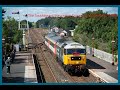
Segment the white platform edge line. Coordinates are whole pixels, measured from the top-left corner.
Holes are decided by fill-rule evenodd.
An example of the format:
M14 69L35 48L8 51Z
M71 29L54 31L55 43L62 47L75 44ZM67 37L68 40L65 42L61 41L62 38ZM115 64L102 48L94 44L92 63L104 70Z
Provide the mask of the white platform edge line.
M28 78L29 73L28 68L29 70L29 65L27 66L25 66L25 70L24 77L24 82L26 82L27 83L27 79L25 78ZM34 82L28 82L29 83L38 83L37 78L36 71L34 63L33 54L32 55L32 61L33 65L34 73L36 77L35 79L37 80ZM26 73L26 71L27 71L27 72Z

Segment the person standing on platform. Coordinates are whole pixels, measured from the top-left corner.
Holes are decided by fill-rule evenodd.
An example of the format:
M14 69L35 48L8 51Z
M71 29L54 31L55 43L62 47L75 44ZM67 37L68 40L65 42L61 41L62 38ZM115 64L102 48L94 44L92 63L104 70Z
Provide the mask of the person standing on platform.
M11 63L13 63L15 56L15 54L13 50L11 53L11 57L10 55L11 59Z
M6 67L7 71L7 74L11 73L10 72L10 63L11 65L10 60L11 60L9 56L8 57L8 58L5 62Z

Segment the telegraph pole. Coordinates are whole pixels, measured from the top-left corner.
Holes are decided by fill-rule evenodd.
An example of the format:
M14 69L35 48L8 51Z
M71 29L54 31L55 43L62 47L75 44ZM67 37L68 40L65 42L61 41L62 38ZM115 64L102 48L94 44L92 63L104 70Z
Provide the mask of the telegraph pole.
M28 15L26 13L25 17L27 17L27 24L28 36L30 36L29 27L28 19Z
M18 26L18 30L20 30L20 15L19 13L19 17Z
M112 43L112 65L114 65L114 44L115 42L113 38Z
M112 65L114 65L114 42L115 44L114 35L112 31L112 42L111 40L112 46Z

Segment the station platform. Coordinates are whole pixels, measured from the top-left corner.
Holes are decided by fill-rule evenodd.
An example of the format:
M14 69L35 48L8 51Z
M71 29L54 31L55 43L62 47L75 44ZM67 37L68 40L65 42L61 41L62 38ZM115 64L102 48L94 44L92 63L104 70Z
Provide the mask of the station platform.
M110 63L104 60L102 60L96 57L94 57L89 54L87 54L87 66L89 70L94 76L98 77L102 80L107 83L118 83L118 68L117 70L118 66L117 65L113 65Z
M15 59L13 62L12 64L11 62L10 70L10 74L8 74L7 75L6 66L3 67L2 74L2 83L37 83L37 79L35 67L33 58L31 53L23 51L24 52L16 52Z
M7 74L6 68L4 65L2 72L2 83L38 83L37 81L37 77L35 67L33 58L31 53L27 52L16 52L15 60L14 61L11 65L11 73L9 74ZM99 78L107 83L118 83L118 72L117 67L115 64L114 66L110 63L100 59L96 57L90 56L92 55L87 54L87 66L91 74L95 75L93 76L99 77Z

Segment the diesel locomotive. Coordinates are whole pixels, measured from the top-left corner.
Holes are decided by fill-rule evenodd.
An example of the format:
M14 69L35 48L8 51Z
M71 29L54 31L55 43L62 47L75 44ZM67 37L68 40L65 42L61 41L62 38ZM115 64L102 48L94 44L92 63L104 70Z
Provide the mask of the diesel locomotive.
M69 40L64 39L66 38L60 36L60 35L55 34L57 33L50 32L52 33L48 33L45 37L45 43L48 48L53 52L55 56L57 56L58 61L60 61L61 62L63 67L65 71L69 73L71 75L73 75L73 73L82 73L82 75L87 76L89 75L89 72L87 68L86 67L86 50L85 46L82 45L82 44Z

